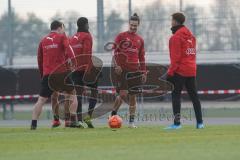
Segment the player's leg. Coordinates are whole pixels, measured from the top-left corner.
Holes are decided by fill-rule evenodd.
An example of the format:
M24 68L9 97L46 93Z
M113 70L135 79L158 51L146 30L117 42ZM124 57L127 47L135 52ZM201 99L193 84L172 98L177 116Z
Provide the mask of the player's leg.
M73 80L76 93L77 103L78 101L77 109L77 113L78 121L82 122L82 96L84 89L84 85L83 81L84 71L76 71L74 72L73 72L72 76L72 80Z
M196 81L195 77L190 77L186 79L185 84L187 91L193 104L194 109L195 113L195 115L197 123L196 127L199 128L204 128L202 116L201 104L197 93Z
M76 90L77 88L75 87L74 74L73 74L67 79L67 83L71 85L64 85L62 89L63 90L65 94L64 98L65 105L64 103L65 113L65 127L79 128L83 128L83 126L79 124L77 117L77 108L78 104L76 94ZM69 119L70 119L70 121L66 121ZM67 115L68 114L70 115Z
M52 127L54 128L60 126L61 122L60 124L59 115L59 103L58 99L59 95L58 92L53 92L53 93L51 97L51 101L53 116Z
M91 118L95 107L97 103L97 94L98 96L97 84L93 85L95 86L92 86L90 90L91 90L91 94L89 98L88 114L90 116Z
M136 111L137 98L137 94L141 93L142 77L140 72L131 72L127 73L127 81L129 100L129 127L132 128L137 128L134 123Z
M88 110L88 115L83 118L83 121L87 124L88 128L94 128L94 127L91 120L92 119L92 115L95 107L97 103L97 97L98 93L97 86L98 88L98 84L97 82L95 83L87 86L91 88L90 89L91 93L89 99L88 98L89 103Z
M78 103L75 90L68 92L67 93L65 96L66 99L65 100L66 103L68 100L69 106L70 119L70 123L69 127L76 128L85 128L78 122L77 113L77 109Z
M174 118L174 124L164 129L177 129L181 128L181 121L180 123L181 115L181 94L185 80L185 78L183 76L176 74L172 77L167 79L170 82L174 85L174 90L172 92L172 106Z
M64 106L64 113L65 127L69 127L71 123L70 118L70 109L69 111L70 105L70 101L66 99L69 97L65 97Z
M83 97L81 96L77 96L78 105L77 108L77 113L78 121L82 122L83 121L82 112L82 101Z
M43 106L46 102L48 99L48 98L43 97L39 96L39 97L33 108L32 117L31 129L34 130L37 128L37 121L39 118L41 114Z
M136 110L136 95L134 94L129 94L129 128L137 128L134 123Z
M116 83L115 81L116 87L115 86L116 90L116 98L114 102L113 108L111 114L111 116L116 115L117 115L117 113L119 109L123 102L124 102L128 103L127 96L127 82L125 77L126 73L123 71L121 75L116 75L116 73L114 73L115 75L114 74L116 81L115 79Z
M125 90L121 90L118 92L117 93L114 103L111 114L111 116L116 115L117 115L117 113L119 109L123 102L127 103L128 105L129 103L127 93L127 91Z
M49 87L48 84L48 76L44 76L42 79L41 84L41 88L39 97L37 101L34 106L32 114L32 116L31 129L34 130L37 128L37 121L39 118L41 114L43 106L46 102L51 96L53 92Z
M119 109L123 102L123 101L120 95L119 94L118 92L118 96L117 94L116 98L114 102L113 109L112 108L111 116L116 115L117 115L117 113Z
M58 92L53 92L52 96L51 97L51 102L53 115L55 116L55 115L59 117L59 103L58 99L59 95Z

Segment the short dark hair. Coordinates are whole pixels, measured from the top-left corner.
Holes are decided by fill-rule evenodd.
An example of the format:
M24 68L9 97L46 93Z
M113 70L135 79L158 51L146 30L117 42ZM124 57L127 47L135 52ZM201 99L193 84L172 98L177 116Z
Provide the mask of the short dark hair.
M180 24L182 25L185 21L185 15L183 13L179 12L172 14L172 18Z
M138 24L140 24L140 19L138 15L136 14L138 13L135 13L130 17L129 21L132 21L130 20L134 21L138 21Z
M50 26L50 29L53 30L59 29L58 28L63 26L63 23L57 20L56 20L52 21L52 22Z
M81 28L81 27L85 27L86 24L88 24L88 19L85 17L80 17L77 21L77 26Z

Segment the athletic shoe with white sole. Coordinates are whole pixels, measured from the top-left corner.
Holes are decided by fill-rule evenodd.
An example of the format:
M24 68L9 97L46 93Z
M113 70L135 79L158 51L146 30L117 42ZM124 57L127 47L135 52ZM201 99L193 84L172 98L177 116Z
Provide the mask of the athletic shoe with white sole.
M133 123L129 123L128 128L139 128Z
M87 124L88 128L94 128L93 123L92 125L91 117L89 116L86 117L82 120Z
M173 124L169 126L163 129L167 130L174 130L181 129L183 127L181 125L177 125Z
M196 127L198 129L204 129L204 124L202 123L198 123Z

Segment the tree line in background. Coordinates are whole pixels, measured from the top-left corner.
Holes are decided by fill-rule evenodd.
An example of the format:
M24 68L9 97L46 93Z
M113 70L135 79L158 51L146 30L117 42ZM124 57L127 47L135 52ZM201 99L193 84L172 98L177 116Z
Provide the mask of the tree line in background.
M201 50L217 51L215 50L240 50L240 29L239 25L240 21L240 13L237 7L238 5L235 0L222 0L220 1L216 0L214 5L207 12L202 8L191 6L187 6L183 9L187 17L187 21L186 24L196 36L198 40L198 48ZM140 33L145 39L146 50L150 52L165 51L168 49L168 39L171 34L170 27L170 21L171 15L177 8L167 8L164 4L164 0L158 0L150 5L149 5L142 9L135 9L139 14L141 16ZM29 13L26 19L21 18L17 13L13 12L13 51L15 55L36 55L36 51L40 40L43 36L49 32L49 25L33 13ZM105 19L104 43L115 40L113 39L118 33L127 29L128 20L122 18L120 13L116 10L113 10ZM64 14L57 13L50 19L60 19L66 24L66 30L69 35L73 35L76 31L76 21L79 16L77 12L68 12ZM0 19L0 52L7 53L8 43L8 16L6 12ZM97 42L97 34L96 30L97 26L97 22L90 22L90 30L93 35L95 46ZM94 47L94 51L97 52L96 47Z

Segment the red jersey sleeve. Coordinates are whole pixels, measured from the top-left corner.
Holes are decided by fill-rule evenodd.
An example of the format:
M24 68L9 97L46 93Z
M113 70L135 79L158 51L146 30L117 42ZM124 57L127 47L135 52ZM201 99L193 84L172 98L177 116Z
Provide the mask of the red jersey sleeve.
M92 37L89 35L87 35L84 40L83 43L83 53L85 54L92 55L92 44L93 46Z
M174 36L170 39L169 43L170 59L170 65L168 71L168 75L173 76L175 72L179 66L179 65L181 58L181 41L180 37L176 36Z
M70 45L69 40L65 34L63 36L63 43L65 51L66 59L70 58L71 59L75 58L75 55L73 50L71 46Z
M113 47L114 53L113 57L114 63L114 65L116 65L120 66L121 65L120 60L120 52L119 54L120 50L119 46L120 48L121 39L121 35L120 34L116 36L115 41L114 39L115 45Z
M142 39L142 45L139 52L139 56L140 70L144 72L146 72L145 56L145 50L144 46L144 42Z
M42 42L40 42L38 49L37 59L38 61L38 68L40 73L41 79L43 76L43 55Z
M84 38L83 45L83 52L85 55L84 57L86 58L86 62L88 62L88 70L89 70L91 69L93 64L92 63L92 46L93 44L91 35L90 34L88 35Z

